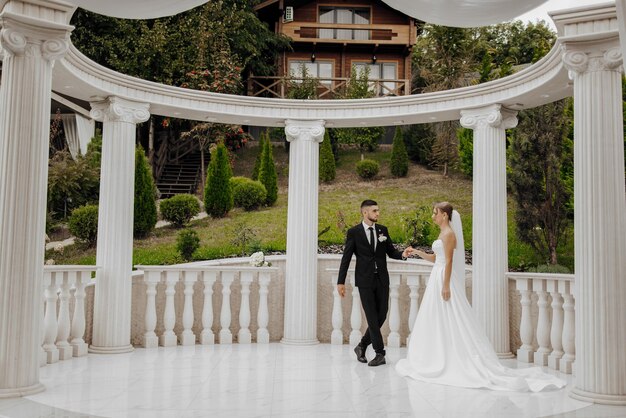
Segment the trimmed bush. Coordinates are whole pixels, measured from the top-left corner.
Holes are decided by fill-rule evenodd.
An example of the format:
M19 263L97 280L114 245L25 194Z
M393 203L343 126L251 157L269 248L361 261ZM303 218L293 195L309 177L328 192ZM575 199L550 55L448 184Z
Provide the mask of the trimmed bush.
M135 187L134 210L134 237L145 237L155 226L157 221L156 190L151 169L143 149L140 145L136 150L135 161Z
M179 194L167 199L162 200L160 204L160 210L162 218L172 223L175 227L179 228L185 225L195 216L200 212L200 205L195 196L188 194Z
M328 130L325 131L324 139L321 145L320 153L319 166L319 177L320 181L325 182L329 182L335 179L336 173L336 169L335 160L333 152L332 147L330 136Z
M562 265L556 264L546 264L542 265L539 265L533 268L529 268L529 272L545 273L558 274L570 274L571 272L568 267Z
M177 237L176 244L176 248L177 250L185 261L191 261L195 252L196 252L200 245L200 240L197 233L193 230L189 229L186 229L179 232Z
M90 246L95 245L97 241L98 219L98 205L85 205L74 210L69 219L69 227L70 233L76 237L80 241Z
M260 133L259 139L258 150L253 171L251 178L253 180L258 180L261 163L262 159L262 155L264 151L264 145L267 140L268 136L267 131L265 131Z
M278 197L277 174L273 155L271 141L267 140L264 143L264 150L262 156L261 165L259 171L259 181L265 186L267 193L266 204L269 206L273 205L276 201Z
M373 178L378 174L380 167L379 163L373 160L367 159L359 161L356 165L356 169L357 173L362 179L369 180Z
M470 177L474 176L473 175L473 132L471 129L463 128L459 128L457 131L457 136L459 140L459 146L460 168L462 172Z
M247 211L250 211L256 209L265 203L267 198L267 192L264 185L262 183L243 177L233 177L231 180L231 184L233 195L233 199L235 207L240 207Z
M207 214L215 218L220 218L225 216L233 207L233 199L230 181L232 174L227 148L222 144L219 144L212 154L210 164L209 164L204 196L205 202L205 209Z
M403 133L401 128L397 125L395 132L392 149L390 165L391 173L394 177L403 177L407 176L409 167L408 162L408 156L403 137Z

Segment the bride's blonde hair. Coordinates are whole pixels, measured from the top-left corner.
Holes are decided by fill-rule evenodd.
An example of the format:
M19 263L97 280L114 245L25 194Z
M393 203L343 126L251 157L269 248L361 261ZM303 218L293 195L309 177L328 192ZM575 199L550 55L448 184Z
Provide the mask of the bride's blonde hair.
M452 218L453 206L448 202L443 201L445 202L439 202L434 205L434 208L442 212L447 214L449 222Z

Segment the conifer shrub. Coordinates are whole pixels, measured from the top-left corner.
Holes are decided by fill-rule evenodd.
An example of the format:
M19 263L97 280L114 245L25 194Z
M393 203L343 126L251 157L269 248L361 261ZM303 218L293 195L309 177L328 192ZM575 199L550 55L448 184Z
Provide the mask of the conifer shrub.
M267 192L266 203L269 207L277 201L278 195L277 174L273 155L271 142L267 139L264 143L264 150L262 156L261 165L259 171L259 180L265 187Z
M134 237L145 237L155 226L157 221L156 190L150 166L148 160L142 147L140 146L136 148L135 163L135 187L134 210Z
M378 173L380 169L379 163L373 160L369 159L365 159L360 161L356 164L356 169L357 173L362 179L369 180L374 178Z
M204 198L205 202L205 209L207 214L215 218L220 218L225 216L233 207L233 198L230 180L232 173L227 149L223 144L219 144L213 152L209 166L207 175Z
M267 193L265 187L262 183L243 177L231 177L231 183L234 205L236 207L240 207L247 211L254 210L266 203Z
M319 175L320 181L325 182L329 182L335 179L336 173L336 166L330 136L328 130L326 130L323 141L321 145L320 153L319 166Z
M261 164L262 159L262 155L264 151L264 144L268 137L267 131L265 131L260 133L259 139L258 150L251 178L253 180L258 180L259 176L259 172Z
M409 167L408 160L408 155L404 141L402 129L397 125L395 132L392 149L390 165L391 173L394 177L403 177L407 176Z
M184 229L178 233L176 244L176 248L177 250L185 261L191 261L193 258L193 254L196 252L200 245L200 240L196 231L189 229Z
M74 209L69 219L68 225L71 234L77 238L77 240L90 246L94 246L97 242L98 220L98 205L85 205L78 208Z
M200 205L195 196L188 194L179 194L167 199L162 200L160 204L160 210L162 218L172 223L175 227L179 228L185 225L195 216L200 212Z

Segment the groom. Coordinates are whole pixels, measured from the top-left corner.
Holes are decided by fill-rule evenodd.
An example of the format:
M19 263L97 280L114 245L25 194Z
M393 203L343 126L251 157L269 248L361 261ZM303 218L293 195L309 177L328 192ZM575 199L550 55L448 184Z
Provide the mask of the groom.
M366 350L368 345L372 344L377 356L367 364L370 366L386 365L384 346L380 328L385 321L388 309L389 289L389 277L386 259L387 255L394 259L405 259L410 255L408 247L402 254L396 250L385 226L376 223L379 216L379 210L377 202L370 200L364 200L361 205L362 222L348 230L339 271L337 289L341 297L345 297L345 280L352 256L356 254L355 283L358 288L362 305L367 319L368 327L360 342L354 349L358 362L367 363Z

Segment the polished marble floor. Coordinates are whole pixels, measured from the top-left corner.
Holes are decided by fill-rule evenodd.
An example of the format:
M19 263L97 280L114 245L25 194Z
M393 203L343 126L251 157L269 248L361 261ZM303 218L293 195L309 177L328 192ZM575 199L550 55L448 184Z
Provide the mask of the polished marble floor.
M357 362L350 346L321 345L316 346L256 345L236 345L226 345L139 349L127 354L89 356L49 365L41 369L41 380L47 388L45 392L24 398L0 400L0 416L13 418L60 417L277 417L455 417L568 417L626 417L626 408L599 406L573 400L567 394L567 389L533 394L464 389L415 382L398 377L392 365L405 354L405 349L389 349L387 355L388 365L373 368ZM517 367L516 360L506 360L505 365ZM571 385L572 377L561 375Z

